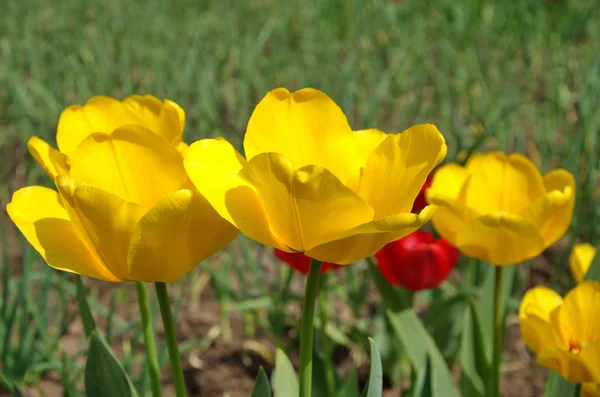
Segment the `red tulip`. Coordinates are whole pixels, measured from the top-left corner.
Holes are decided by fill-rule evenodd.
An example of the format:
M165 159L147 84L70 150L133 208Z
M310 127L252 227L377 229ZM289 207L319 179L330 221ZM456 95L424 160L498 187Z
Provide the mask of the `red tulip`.
M403 238L388 244L375 255L378 261L379 269L390 284L403 287L412 291L435 288L445 280L453 267L457 264L460 252L444 239L435 240L434 236L429 232L419 230Z
M429 188L431 186L432 178L432 174L429 174L426 180L414 202L413 205L411 212L416 213L420 212L424 207L428 205L428 204L425 198L425 190Z
M277 249L273 249L277 258L286 263L291 267L296 270L305 275L309 272L311 258L307 256L300 252L298 253L291 253L285 252ZM325 273L331 270L339 269L344 266L331 263L324 262L321 268L321 274Z

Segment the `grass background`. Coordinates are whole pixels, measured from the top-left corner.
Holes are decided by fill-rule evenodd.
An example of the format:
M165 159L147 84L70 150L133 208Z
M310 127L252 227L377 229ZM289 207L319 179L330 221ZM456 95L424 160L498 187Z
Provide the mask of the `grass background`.
M53 142L58 116L68 104L85 102L90 96L104 94L121 98L134 93L149 93L178 102L187 112L186 142L206 137L225 136L241 149L245 125L254 106L267 91L281 85L293 90L310 85L326 92L342 107L354 128L376 127L393 133L416 123L434 122L449 142L448 160L460 159L466 149L497 150L525 152L543 171L562 166L575 174L579 189L570 238L597 243L600 218L597 183L600 164L600 4L595 0L514 0L499 2L476 0L405 0L397 3L387 0L274 1L192 0L98 1L5 0L0 6L0 202L4 208L14 190L26 184L50 182L26 152L25 143L33 134ZM19 273L10 282L27 288L35 274L23 280L20 269L10 268L6 249L1 257L4 277L2 307L8 306L8 273ZM23 264L32 263L37 256L23 243ZM0 223L3 238L11 224ZM564 262L556 264L558 270L566 274Z

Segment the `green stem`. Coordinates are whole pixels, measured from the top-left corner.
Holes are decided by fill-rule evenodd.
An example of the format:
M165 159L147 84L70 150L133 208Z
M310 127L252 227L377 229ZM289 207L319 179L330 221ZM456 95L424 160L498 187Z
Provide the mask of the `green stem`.
M581 392L582 386L582 384L577 384L575 388L575 391L574 396L576 397L580 397L582 396Z
M167 346L172 368L173 380L175 387L177 397L187 397L187 395L183 373L178 345L175 332L175 328L172 313L170 307L166 284L163 282L156 282L155 285L165 332Z
M407 298L409 306L412 309L414 309L415 296L415 292L408 290L407 291Z
M332 360L332 346L326 331L330 311L329 309L330 305L326 283L326 279L324 275L321 278L321 284L325 287L319 291L319 312L321 324L321 344L324 357L325 367L325 373L329 395L333 395L335 392L335 369Z
M152 393L153 397L162 397L161 383L160 378L160 370L158 360L152 321L147 293L145 283L137 280L136 284L143 331L147 362L151 380Z
M300 370L299 397L311 397L312 377L313 336L313 327L316 297L318 293L320 273L322 262L312 258L310 265L310 270L306 282L301 321L301 332L300 336L301 340L300 349Z
M500 395L500 367L502 359L503 345L503 330L504 326L503 322L504 318L502 308L502 288L503 274L502 276L503 266L496 266L495 271L494 309L493 340L493 355L491 380L492 378L491 386L492 396L496 397Z

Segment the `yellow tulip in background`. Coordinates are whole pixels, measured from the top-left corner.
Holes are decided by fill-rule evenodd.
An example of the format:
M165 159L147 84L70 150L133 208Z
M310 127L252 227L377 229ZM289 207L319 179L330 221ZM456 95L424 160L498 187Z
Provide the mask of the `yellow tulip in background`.
M596 253L596 248L590 244L586 243L581 243L575 245L572 249L569 262L571 271L573 276L575 280L579 283L583 281L590 267Z
M372 255L385 245L414 231L430 219L436 208L427 206L420 214L411 214L411 207L428 174L446 155L446 146L443 138L434 125L418 125L398 134L386 134L376 129L353 131L341 109L323 92L309 88L293 92L280 88L269 92L257 106L249 120L244 140L245 158L223 139L200 140L190 146L185 162L190 179L220 214L247 236L263 244L289 252L303 252L318 260L343 264L348 264Z
M591 397L600 380L600 283L593 281L584 281L568 293L564 299L554 291L545 287L538 286L531 289L526 293L521 303L519 315L522 336L528 347L536 353L538 364L555 370L570 382L577 384L592 382L588 385L584 385L584 389Z
M29 150L55 183L59 191L39 186L26 187L15 192L7 208L8 214L27 239L52 267L108 281L134 280L171 282L180 278L198 263L225 246L236 236L237 231L217 214L207 201L190 183L184 168L183 157L187 147L181 140L185 122L184 111L176 104L167 100L161 101L152 96L131 96L122 101L100 96L92 98L83 106L70 106L61 114L57 134L58 151L39 138L33 137L28 144Z
M428 203L438 205L438 210L432 221L437 231L465 254L496 265L515 264L536 256L562 236L568 228L571 221L575 197L575 184L573 176L563 169L554 170L542 176L533 163L522 155L496 152L488 154L474 154L464 167L454 163L444 165L435 173L431 188L426 192Z

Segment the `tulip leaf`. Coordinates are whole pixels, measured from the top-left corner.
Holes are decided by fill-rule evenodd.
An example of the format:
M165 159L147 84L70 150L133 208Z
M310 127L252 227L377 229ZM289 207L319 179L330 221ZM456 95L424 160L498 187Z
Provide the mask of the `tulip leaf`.
M84 328L85 333L88 338L96 328L96 325L90 310L87 300L85 287L83 285L80 275L75 275L76 285L76 298L79 312Z
M103 397L107 396L134 397L138 396L123 368L113 355L105 341L97 333L92 332L90 339L88 351L88 356L85 368L85 388L87 397Z
M298 396L299 390L299 385L293 365L284 351L280 349L276 349L275 366L272 376L273 397L294 397Z
M580 397L576 395L577 391L575 385L569 382L562 377L558 372L554 371L550 371L547 381L545 390L544 397Z
M336 397L360 397L358 374L356 368L352 368L349 373L346 379L337 393Z
M329 368L322 351L319 347L317 343L313 343L313 359L312 376L311 397L330 397L335 391L337 383L337 376L333 367ZM330 386L327 378L329 369L333 371L332 375L331 386ZM334 391L329 389L334 388Z
M479 303L479 311L482 327L486 357L486 361L491 362L492 355L494 314L494 287L496 270L494 266L490 264L486 278L483 285L483 291L481 299ZM506 309L513 286L517 265L504 265L502 273L502 296L501 307L506 317Z
M585 276L585 280L593 280L599 282L600 282L600 254L595 254L592 262ZM596 252L600 253L600 245L599 243L597 247L596 245Z
M371 358L369 377L367 384L360 397L381 397L383 388L383 373L381 359L380 355L375 342L372 338L369 338Z
M489 369L490 364L485 357L485 351L483 333L478 313L475 304L471 302L466 308L463 318L463 323L460 353L461 371L460 385L461 391L463 396L481 397L485 396L485 382Z
M426 370L428 358L431 362L431 387L433 392L432 396L437 397L458 397L459 393L453 382L450 372L444 359L435 342L414 312L410 308L398 313L389 310L386 312L392 326L395 334L404 348L418 377Z
M11 397L24 397L24 396L16 385L14 385L12 389L12 392Z
M263 368L260 367L251 396L252 397L271 397L271 390L268 378Z
M432 385L433 383L432 374L431 359L427 355L424 369L418 375L415 380L411 395L413 397L434 397Z
M397 289L392 286L385 278L374 261L372 257L367 259L369 270L379 293L383 301L387 308L395 312L398 312L409 307L408 301L404 295Z

